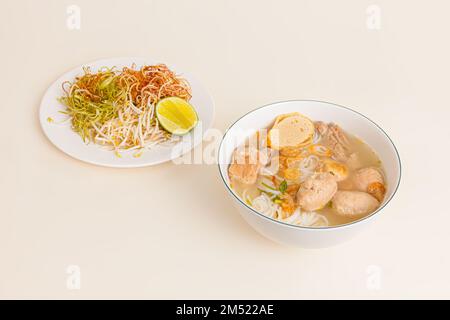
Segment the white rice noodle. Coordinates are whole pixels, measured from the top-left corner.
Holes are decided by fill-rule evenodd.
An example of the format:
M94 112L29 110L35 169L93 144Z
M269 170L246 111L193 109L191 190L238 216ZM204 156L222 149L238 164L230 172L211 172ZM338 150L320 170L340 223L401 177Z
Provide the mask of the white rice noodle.
M262 194L254 199L253 199L252 203L252 207L257 211L271 218L272 218L276 219L279 215L278 214L281 209L281 208L278 204L274 203L270 197L267 194L263 193Z
M300 182L304 181L312 175L314 174L315 170L321 160L318 157L314 155L310 155L304 159L300 162L299 167L301 174Z
M315 212L302 212L299 208L290 216L284 219L278 218L283 215L281 215L281 208L278 204L274 203L270 197L267 194L263 193L261 195L252 200L252 207L257 211L271 218L276 219L280 221L285 223L307 227L327 227L329 223L328 219L324 216ZM245 198L245 194L243 197Z
M315 212L303 212L298 208L292 215L287 218L280 220L286 223L302 226L307 227L325 227L329 225L328 219L324 216Z
M313 141L312 139L312 144L317 144L321 139L322 138L320 134L316 129L314 132Z
M310 171L314 171L318 164L319 164L320 160L317 156L313 155L311 155L307 157L300 162L300 169L303 170Z

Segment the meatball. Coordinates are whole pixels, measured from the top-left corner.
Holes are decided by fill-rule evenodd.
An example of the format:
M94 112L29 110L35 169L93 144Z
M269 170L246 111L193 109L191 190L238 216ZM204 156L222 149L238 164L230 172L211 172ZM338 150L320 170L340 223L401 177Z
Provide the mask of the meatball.
M347 216L355 216L367 214L374 211L379 205L379 201L374 197L366 192L354 191L337 191L332 200L332 206L336 213L340 215Z
M355 188L360 191L367 192L374 196L377 200L382 201L384 197L385 191L384 180L382 175L378 169L372 167L368 167L357 170L354 176L353 181Z
M259 169L260 171L261 166L266 164L268 160L266 156L255 148L248 148L243 148L236 149L233 155L232 163L229 167L228 171L230 179L235 179L235 180L245 184L254 184L257 180Z
M308 178L302 183L297 193L297 202L300 207L304 210L309 211L313 211L318 210L324 207L333 197L337 190L337 183L335 177L329 173L323 173Z

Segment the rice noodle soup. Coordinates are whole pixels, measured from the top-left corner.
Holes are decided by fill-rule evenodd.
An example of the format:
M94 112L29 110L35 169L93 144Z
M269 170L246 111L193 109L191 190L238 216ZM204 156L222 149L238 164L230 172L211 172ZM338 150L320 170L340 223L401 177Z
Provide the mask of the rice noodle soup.
M260 129L243 144L234 150L228 172L231 187L244 202L260 213L276 220L295 225L318 228L346 224L360 219L374 212L383 201L386 190L385 176L382 164L379 158L369 145L350 133L345 131L337 124L311 120L302 114L296 112L277 116L270 127Z

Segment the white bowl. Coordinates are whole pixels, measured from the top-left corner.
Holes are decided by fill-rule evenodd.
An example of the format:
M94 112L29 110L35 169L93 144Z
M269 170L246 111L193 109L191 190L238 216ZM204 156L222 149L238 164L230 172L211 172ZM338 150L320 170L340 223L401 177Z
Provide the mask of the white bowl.
M384 207L390 202L397 190L401 179L401 164L398 152L389 136L375 123L363 115L351 109L331 103L309 100L294 100L274 103L261 107L246 114L236 121L226 132L219 148L219 171L226 188L229 192L243 218L256 230L268 238L280 243L308 248L316 248L332 246L349 239L380 215ZM269 126L277 115L291 112L299 112L314 120L337 123L347 131L360 138L373 148L380 158L384 166L387 183L387 191L384 201L375 212L357 221L342 225L323 228L314 228L297 226L284 223L268 217L256 211L245 203L229 186L228 167L235 147L242 144L248 137L259 129Z

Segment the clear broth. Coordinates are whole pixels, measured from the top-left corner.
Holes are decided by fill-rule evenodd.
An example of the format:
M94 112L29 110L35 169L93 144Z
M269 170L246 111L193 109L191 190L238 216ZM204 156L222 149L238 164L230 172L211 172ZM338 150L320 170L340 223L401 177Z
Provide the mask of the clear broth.
M355 173L359 168L370 167L377 168L384 177L384 171L382 163L377 155L371 147L359 138L343 130L343 131L349 142L349 154L355 154L358 162L352 166L348 166L349 174L345 180L338 182L338 190L352 190L352 187L350 183ZM318 213L326 217L330 226L334 226L346 224L359 220L364 217L371 214L352 216L344 216L337 214L331 206L327 205L323 208L314 212ZM230 184L233 190L246 202L247 202L243 197L244 190L246 191L246 195L252 199L253 199L261 195L261 191L257 188L264 176L258 174L258 179L256 183L252 185L247 185L232 179ZM327 146L326 140L322 139L316 144ZM250 140L254 141L255 137L251 137L245 144L248 145ZM328 157L318 157L322 160Z

